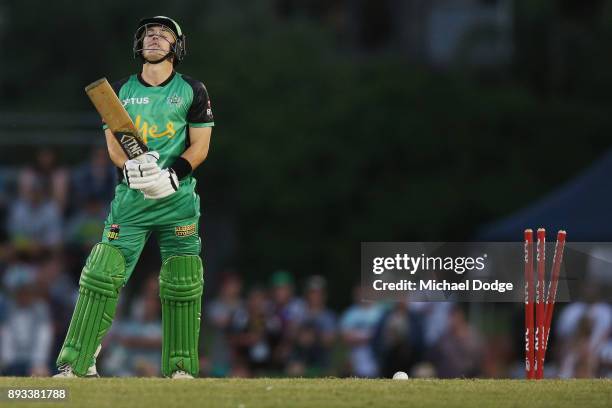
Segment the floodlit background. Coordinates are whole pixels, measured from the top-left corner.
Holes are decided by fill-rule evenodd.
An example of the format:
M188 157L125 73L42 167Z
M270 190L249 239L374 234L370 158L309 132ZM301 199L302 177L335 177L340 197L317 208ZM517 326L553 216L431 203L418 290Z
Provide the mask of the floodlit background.
M0 217L0 372L4 375L50 375L76 300L78 276L91 246L99 241L117 176L106 154L100 122L84 93L83 86L105 75L113 82L139 70L132 56L132 37L140 17L164 14L178 20L187 36L187 57L177 70L204 81L211 96L216 123L208 160L196 172L202 199L205 278L201 356L202 376L388 376L400 369L414 376L461 377L523 377L523 308L521 304L367 303L359 302L359 254L361 241L520 241L525 227L567 228L569 241L612 241L612 1L596 0L258 0L54 2L7 1L0 2ZM103 375L159 375L161 334L157 279L160 261L155 241L150 241L122 297L117 319L105 341L98 367ZM612 272L586 272L594 288L583 301L557 306L547 376L589 377L612 376L612 314L609 299Z

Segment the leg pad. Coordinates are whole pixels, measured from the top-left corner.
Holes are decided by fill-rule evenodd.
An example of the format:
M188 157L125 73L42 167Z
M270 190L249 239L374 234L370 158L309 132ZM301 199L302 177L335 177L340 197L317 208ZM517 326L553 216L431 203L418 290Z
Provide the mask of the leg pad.
M57 366L68 364L72 367L74 373L83 377L94 362L94 355L103 337L111 326L115 314L120 288L124 285L125 273L125 260L121 252L110 244L98 243L92 250L82 271L79 283L79 296L64 343L56 362Z
M203 290L203 265L200 257L196 255L188 256L172 256L163 263L160 275L160 295L162 306L163 341L162 350L162 374L168 378L174 372L179 370L187 372L195 377L199 371L198 346L201 311L201 301Z

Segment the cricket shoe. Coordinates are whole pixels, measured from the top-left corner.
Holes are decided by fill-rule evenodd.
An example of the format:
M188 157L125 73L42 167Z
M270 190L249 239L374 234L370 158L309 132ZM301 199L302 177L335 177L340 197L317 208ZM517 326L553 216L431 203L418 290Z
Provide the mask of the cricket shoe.
M174 379L194 379L194 377L185 371L180 370L172 373L171 378Z
M72 368L69 364L65 364L57 368L60 372L52 377L55 378L78 378L79 376L74 373ZM100 377L97 371L96 365L96 361L99 354L101 350L101 345L99 345L96 350L94 357L94 364L88 368L86 373L82 378L98 378Z
M66 363L58 368L60 372L52 377L55 378L78 378L79 376L74 373L72 367ZM98 373L95 364L94 366L89 367L87 373L82 378L98 378L100 377Z

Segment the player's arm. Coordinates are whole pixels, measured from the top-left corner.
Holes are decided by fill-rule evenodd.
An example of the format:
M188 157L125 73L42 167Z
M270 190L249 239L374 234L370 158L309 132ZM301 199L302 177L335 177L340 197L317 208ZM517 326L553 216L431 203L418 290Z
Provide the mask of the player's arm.
M163 170L154 186L147 190L143 190L145 199L158 199L166 197L178 190L179 186L179 181L192 173L205 159L208 153L211 135L211 127L214 126L214 121L209 97L205 86L200 82L187 77L183 77L191 85L193 92L193 99L190 107L187 113L186 120L189 127L189 147L171 164L169 168Z
M175 172L179 180L191 173L205 160L208 154L212 130L214 122L210 99L206 88L203 83L184 76L193 89L193 100L186 117L189 128L189 146L171 167Z
M189 129L190 145L186 151L181 156L188 161L191 166L192 170L195 170L206 158L208 154L212 130L212 127L190 127Z
M111 160L117 167L122 168L127 160L128 160L127 156L114 136L110 129L105 129L105 133L107 145L108 152Z

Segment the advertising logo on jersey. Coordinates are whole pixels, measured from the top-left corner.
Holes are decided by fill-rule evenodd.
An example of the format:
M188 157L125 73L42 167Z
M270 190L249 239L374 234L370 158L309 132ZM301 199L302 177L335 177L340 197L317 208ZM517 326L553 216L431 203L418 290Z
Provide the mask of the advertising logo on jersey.
M141 115L137 115L134 121L135 126L139 131L142 138L145 143L148 143L149 139L152 138L154 139L166 137L169 139L173 137L176 133L175 125L172 121L168 121L163 127L156 124L143 119Z
M122 100L122 103L124 107L131 104L134 105L144 105L149 104L150 100L149 97L133 97L131 98L127 98Z
M112 224L107 234L107 237L109 241L112 241L119 238L120 226L119 224Z
M196 234L196 225L194 224L189 224L191 225L181 226L176 226L175 229L175 235L178 237L184 237L191 236Z

